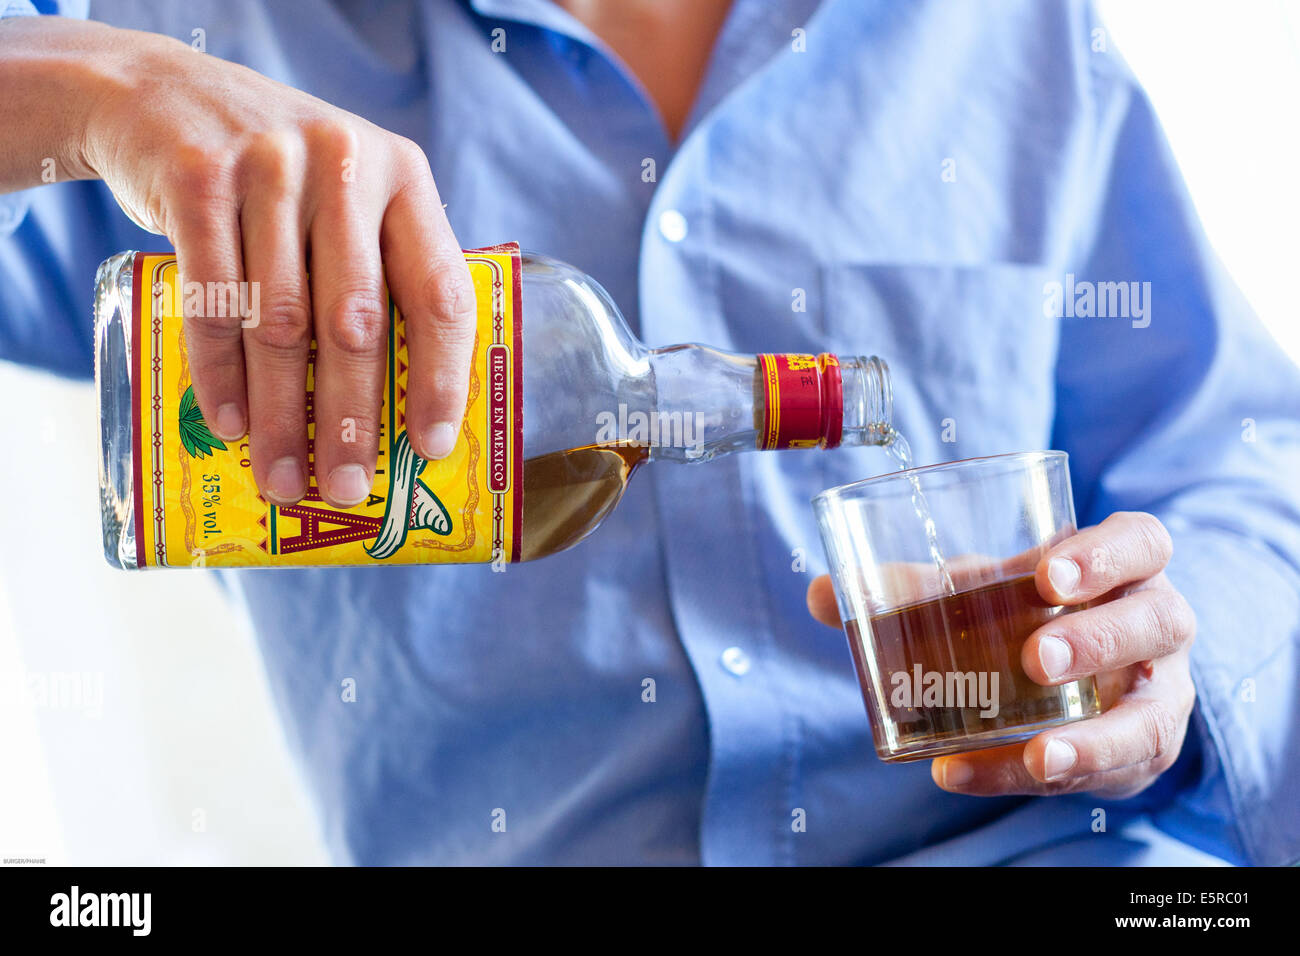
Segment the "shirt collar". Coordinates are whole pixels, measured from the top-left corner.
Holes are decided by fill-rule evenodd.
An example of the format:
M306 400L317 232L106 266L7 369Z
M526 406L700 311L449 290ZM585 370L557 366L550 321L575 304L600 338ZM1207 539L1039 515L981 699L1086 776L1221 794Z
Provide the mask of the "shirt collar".
M550 0L464 0L473 11L483 17L515 21L530 24L591 43L596 38L584 25L565 10Z

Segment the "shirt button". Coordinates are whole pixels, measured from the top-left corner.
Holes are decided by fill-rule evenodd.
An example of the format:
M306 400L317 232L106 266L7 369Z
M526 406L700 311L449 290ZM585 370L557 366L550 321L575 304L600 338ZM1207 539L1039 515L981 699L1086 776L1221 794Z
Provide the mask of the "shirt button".
M724 650L721 655L721 665L734 676L744 676L751 669L751 661L747 654L739 647L733 646Z
M688 225L684 216L677 210L669 209L661 213L658 222L660 233L667 241L675 243L682 241L686 237L688 230Z

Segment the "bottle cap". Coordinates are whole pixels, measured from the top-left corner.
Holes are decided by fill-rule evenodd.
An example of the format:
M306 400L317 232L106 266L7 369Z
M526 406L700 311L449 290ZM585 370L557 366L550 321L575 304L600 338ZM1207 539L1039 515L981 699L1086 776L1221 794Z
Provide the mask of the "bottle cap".
M834 354L764 353L757 356L765 398L763 426L758 438L758 448L763 449L806 448L812 447L833 448L841 443L843 418L843 391L839 360Z

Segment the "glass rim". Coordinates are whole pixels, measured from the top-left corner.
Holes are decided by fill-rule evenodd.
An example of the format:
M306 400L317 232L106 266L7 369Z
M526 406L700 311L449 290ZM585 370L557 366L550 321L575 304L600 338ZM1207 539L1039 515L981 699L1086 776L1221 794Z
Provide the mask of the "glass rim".
M828 488L814 496L811 500L814 506L848 497L868 486L878 486L921 475L929 475L950 471L964 470L970 467L991 463L1012 462L1023 463L1053 461L1068 461L1068 453L1058 450L1042 450L1027 452L1018 452L987 456L980 456L895 471Z

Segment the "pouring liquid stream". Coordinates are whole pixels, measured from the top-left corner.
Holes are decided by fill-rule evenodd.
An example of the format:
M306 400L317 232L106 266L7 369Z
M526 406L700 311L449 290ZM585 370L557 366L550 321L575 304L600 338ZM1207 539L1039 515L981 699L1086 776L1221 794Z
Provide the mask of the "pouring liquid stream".
M929 556L940 577L945 596L956 595L956 589L940 547L937 528L922 490L919 479L914 475L909 475L908 479L912 489L912 506L925 531ZM896 429L890 428L890 441L883 447L901 472L905 472L913 467L912 452L906 438Z
M912 490L911 501L913 509L924 529L930 559L938 573L944 597L955 597L957 590L940 547L937 527L924 494L918 476L909 472L914 463L911 448L905 437L892 426L889 431L890 440L885 446L886 451L902 473L906 474ZM966 636L963 628L951 626L946 617L942 622L942 642L946 649L945 669L950 672L960 670L958 647ZM969 711L964 708L959 710L957 719L963 734L969 735L975 731Z

